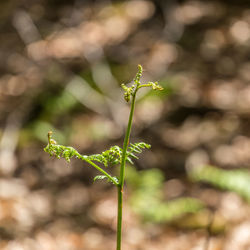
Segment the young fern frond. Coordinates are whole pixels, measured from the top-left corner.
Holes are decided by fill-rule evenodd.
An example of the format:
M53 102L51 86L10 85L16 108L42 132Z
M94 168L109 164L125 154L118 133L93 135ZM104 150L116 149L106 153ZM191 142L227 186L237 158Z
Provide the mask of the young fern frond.
M87 157L89 160L96 161L103 164L105 167L119 164L121 163L122 155L122 148L121 148L118 146L113 146L109 148L111 149L105 151L100 154L96 154L88 156ZM126 155L126 161L130 163L131 164L133 164L133 162L131 158L138 159L138 157L134 154L137 154L142 153L142 149L149 149L151 146L148 144L143 142L139 142L139 143L130 144Z
M98 162L102 164L106 167L110 166L111 165L115 165L120 163L121 154L122 150L120 147L116 146L112 146L110 149L105 151L100 154L95 154L88 156L87 156L89 160Z
M67 161L69 162L71 158L75 157L84 161L91 165L104 175L108 180L109 181L117 186L119 185L119 180L115 177L113 177L110 175L100 167L93 162L93 161L97 161L99 162L107 165L107 161L105 157L100 154L101 155L93 155L89 156L85 155L82 155L76 150L72 147L62 146L64 145L58 145L56 141L52 138L52 131L48 132L48 143L46 147L45 146L44 151L48 153L52 156L56 156L58 158L63 158Z
M57 157L58 159L63 158L69 163L71 158L75 157L82 160L88 161L92 161L97 162L102 164L106 167L119 164L121 163L122 155L122 148L116 145L105 151L100 154L95 154L87 156L88 155L82 155L75 149L73 147L60 145L53 139L52 138L52 134L50 131L48 134L48 143L44 150L46 152L53 156ZM138 157L134 154L138 154L141 153L143 149L147 148L148 150L151 146L149 144L142 142L138 142L140 143L132 143L129 145L126 157L126 161L130 163L130 164L134 164L133 163L131 158L138 159Z
M132 162L131 158L139 159L138 158L135 154L137 154L142 153L142 149L150 149L151 147L152 146L148 144L143 142L138 142L140 143L133 143L135 144L131 143L128 147L127 154L127 158L126 160L131 164L133 164L133 160Z
M61 145L53 144L48 144L44 149L44 151L50 154L50 156L54 156L58 158L58 159L63 158L67 161L70 162L70 159L74 157L79 158L84 158L85 156L80 155L73 147L69 147Z
M94 154L89 156L85 155L82 155L76 150L72 147L62 146L64 145L58 145L56 141L52 139L52 132L48 132L48 145L43 149L52 156L56 156L58 158L63 158L69 162L71 158L75 157L82 160L86 162L103 174L95 177L94 180L102 180L107 178L107 180L116 185L118 193L118 205L117 228L117 246L116 250L121 250L121 240L122 218L122 211L123 191L125 175L125 168L126 162L133 164L132 159L136 159L139 158L135 155L142 152L142 149L149 149L150 145L143 142L129 144L130 135L131 131L134 112L135 106L136 94L139 89L145 87L149 87L155 90L162 90L163 88L156 82L140 83L141 79L143 70L141 65L138 65L138 71L134 79L134 81L131 87L128 87L122 83L122 87L124 91L124 98L128 103L131 99L130 112L128 122L123 144L123 149L118 146L113 146L109 149L105 151L100 154ZM110 175L102 168L98 166L95 162L100 163L107 167L111 165L115 165L120 164L120 174L119 179Z
M124 100L125 98L126 102L129 102L131 97L135 96L136 92L141 88L146 87L150 87L154 90L163 90L163 87L157 82L149 82L145 84L140 82L142 75L143 69L141 65L138 65L138 71L134 79L134 82L131 87L127 87L125 84L121 84L122 89L123 87L124 93Z
M115 145L115 146L110 147L110 149L103 152L102 151L102 155L107 161L110 165L116 165L120 163L121 156L122 152L122 149L118 146Z

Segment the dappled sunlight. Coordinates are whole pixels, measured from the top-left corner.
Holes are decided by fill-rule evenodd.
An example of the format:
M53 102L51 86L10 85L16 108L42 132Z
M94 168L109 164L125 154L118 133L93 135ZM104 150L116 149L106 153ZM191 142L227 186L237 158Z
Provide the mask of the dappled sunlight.
M80 155L93 155L100 151L104 163L114 153L119 159L129 112L133 78L138 64L143 66L142 83L151 85L138 94L130 143L142 140L141 149L150 143L152 148L137 159L138 147L130 151L136 169L126 166L126 179L124 191L123 238L123 250L213 250L243 250L250 246L249 200L250 194L250 135L249 131L250 117L250 6L242 1L203 1L199 0L167 1L138 0L128 1L32 1L21 2L10 0L0 2L1 35L0 56L0 249L7 250L114 250L116 242L117 194L114 187L104 182L102 176L94 180L96 171L85 162L79 162L69 149L71 144ZM49 152L72 162L50 158L43 150L47 143L51 146ZM117 166L108 167L102 167L112 175L118 176ZM62 151L53 151L53 145L65 145ZM153 95L152 89L163 89L158 95ZM112 145L118 145L116 150L104 151ZM47 137L48 131L53 131L53 139ZM125 97L120 85L125 89Z

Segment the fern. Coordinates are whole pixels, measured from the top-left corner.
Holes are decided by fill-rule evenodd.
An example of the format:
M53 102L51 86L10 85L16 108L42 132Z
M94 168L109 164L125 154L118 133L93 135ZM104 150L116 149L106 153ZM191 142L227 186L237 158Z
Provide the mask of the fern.
M132 162L131 158L139 159L138 158L135 154L137 154L142 153L142 149L150 149L151 147L152 146L148 144L143 142L138 142L140 143L135 143L133 144L131 143L128 148L127 155L127 156L126 160L131 164L133 164L133 160Z
M143 70L141 65L138 65L138 71L134 79L134 82L131 87L128 87L124 84L121 85L124 91L124 99L128 102L131 100L130 114L128 119L128 123L124 139L123 148L115 145L100 154L94 154L89 156L85 155L81 155L77 150L72 147L60 145L52 138L52 134L51 130L48 134L48 144L44 150L52 156L59 158L63 158L69 162L73 157L83 160L103 174L95 177L93 181L106 179L117 186L118 194L118 205L117 228L117 250L121 250L121 238L122 216L122 207L123 191L125 174L125 166L126 162L133 164L132 159L137 159L137 154L141 153L143 149L149 149L150 145L143 142L129 144L129 140L131 131L134 112L135 106L136 95L138 90L143 87L150 87L154 90L162 90L163 88L156 82L141 83L141 79ZM101 164L105 167L116 165L120 164L120 175L119 180L117 177L113 177L109 174L102 168L95 163Z
M113 146L109 149L105 151L100 154L95 154L87 156L88 155L82 155L75 149L73 147L60 145L53 139L52 138L52 134L51 130L48 134L48 144L45 148L44 151L50 154L50 156L54 156L58 158L58 159L63 158L68 162L70 162L70 159L75 157L79 159L84 160L92 161L100 163L107 167L111 165L116 165L121 163L122 155L122 149L118 146ZM143 142L139 142L139 143L130 144L126 155L126 161L130 163L131 164L133 164L132 158L137 159L139 158L134 154L137 154L142 153L142 149L149 149L151 146L148 144Z

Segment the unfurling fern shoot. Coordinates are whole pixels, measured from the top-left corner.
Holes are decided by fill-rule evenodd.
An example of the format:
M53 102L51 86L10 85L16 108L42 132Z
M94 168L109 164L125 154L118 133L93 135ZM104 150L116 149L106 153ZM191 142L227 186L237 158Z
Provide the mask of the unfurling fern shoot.
M123 84L121 85L124 91L124 98L127 102L131 102L130 112L126 131L123 145L123 149L118 146L113 146L109 149L105 151L100 154L88 155L82 155L75 149L71 147L60 145L52 138L52 134L51 130L48 134L48 144L44 150L52 156L56 156L58 158L63 158L69 162L71 158L75 157L82 160L86 162L98 170L102 175L95 176L94 180L101 180L106 179L117 187L118 194L118 198L117 233L117 246L116 250L121 250L122 219L122 210L123 194L125 167L126 162L133 164L132 158L139 158L135 155L142 152L142 149L149 149L150 145L146 143L142 142L137 143L129 144L130 135L135 106L135 102L137 91L141 88L145 87L149 87L155 90L162 90L163 88L156 82L141 83L141 79L143 70L141 65L138 65L138 71L134 79L132 86L128 87ZM119 164L120 168L120 173L119 177L111 176L108 172L97 164L101 164L105 167Z

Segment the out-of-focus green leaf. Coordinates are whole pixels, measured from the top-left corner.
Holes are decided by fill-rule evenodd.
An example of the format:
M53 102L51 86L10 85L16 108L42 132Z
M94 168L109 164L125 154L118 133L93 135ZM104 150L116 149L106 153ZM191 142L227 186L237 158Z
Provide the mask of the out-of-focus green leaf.
M248 201L250 201L250 173L249 171L245 169L229 170L223 170L213 166L207 165L203 166L197 167L192 168L189 174L192 179L196 181L200 181L208 183L213 185L222 189L229 190L237 193Z
M180 217L188 213L194 213L198 211L203 208L203 204L199 200L192 198L188 197L184 198L179 198L174 200L168 201L163 200L163 185L164 177L162 172L158 169L154 169L139 171L137 172L133 167L127 167L126 171L127 173L127 183L131 186L132 190L131 198L130 199L130 203L134 211L139 214L147 221L157 222L158 223L171 221Z

